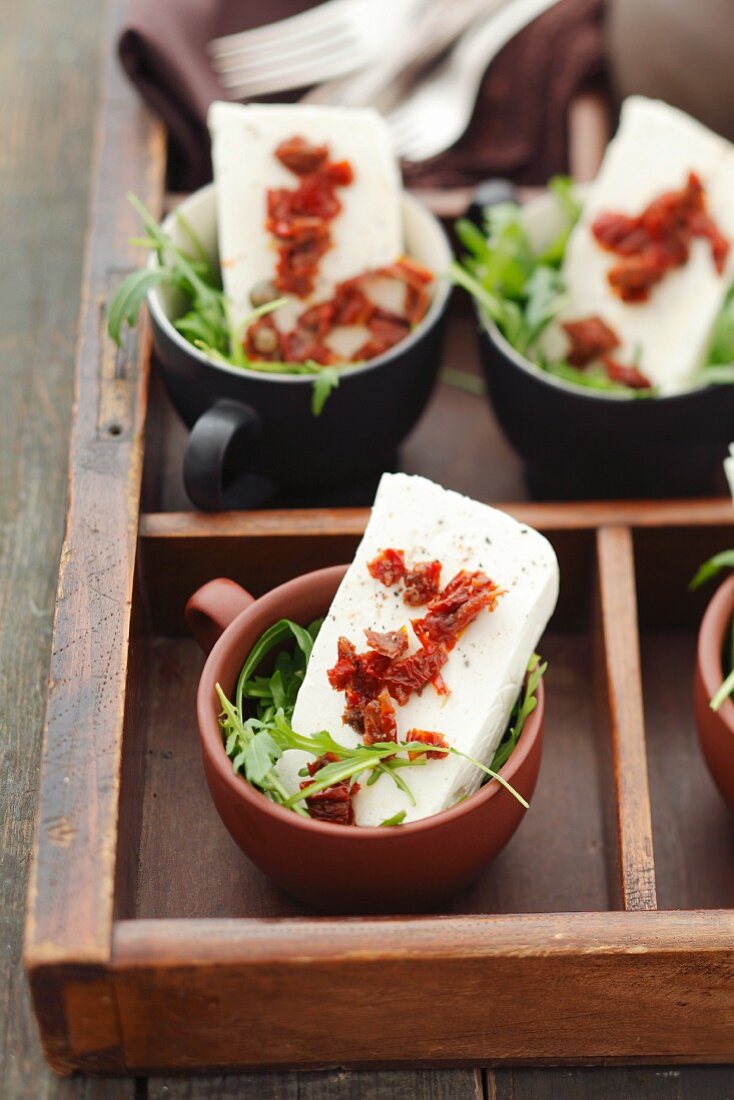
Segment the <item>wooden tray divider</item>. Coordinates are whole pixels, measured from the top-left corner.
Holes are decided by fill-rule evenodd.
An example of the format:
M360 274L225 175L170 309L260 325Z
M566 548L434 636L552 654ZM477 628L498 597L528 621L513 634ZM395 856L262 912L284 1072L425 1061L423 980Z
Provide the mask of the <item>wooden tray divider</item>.
M618 898L624 910L656 909L656 893L650 796L648 782L633 544L631 529L625 526L601 526L596 533L597 567L596 634L600 636L604 679L603 690L610 754L602 752L602 759L610 760L614 785L614 814L615 818Z

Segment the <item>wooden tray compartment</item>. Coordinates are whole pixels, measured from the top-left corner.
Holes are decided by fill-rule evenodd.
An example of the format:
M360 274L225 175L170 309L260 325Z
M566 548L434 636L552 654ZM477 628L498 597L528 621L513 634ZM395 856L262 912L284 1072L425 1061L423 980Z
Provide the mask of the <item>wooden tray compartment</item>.
M144 676L127 691L142 696L143 742L133 750L145 758L143 794L133 812L143 815L134 909L125 916L149 917L290 915L304 911L245 860L220 823L204 782L194 715L195 688L203 660L191 638L179 636L183 602L197 584L217 573L235 577L258 592L304 570L350 560L357 536L337 533L340 524L347 532L363 525L363 514L343 518L334 513L332 535L312 537L305 533L314 522L305 515L302 535L272 537L244 534L169 537L159 532L170 525L169 517L147 517L141 550L144 585L150 605L151 631L141 638ZM508 851L469 893L457 899L450 911L462 913L555 911L607 908L607 886L602 856L603 834L593 741L593 701L586 687L593 681L587 605L592 586L593 538L590 532L559 533L558 545L568 575L578 578L564 595L556 627L543 646L552 666L559 704L549 715L544 780L536 811L520 832L514 852ZM554 788L561 788L569 812L559 815ZM118 854L120 862L138 854L129 850ZM162 576L170 579L163 589L157 582ZM567 773L564 761L573 760L573 770ZM578 794L569 792L575 778Z
M117 352L104 334L104 304L121 273L140 261L127 242L138 226L122 196L132 189L154 210L163 206L164 149L161 131L144 115L111 61L106 72L79 349L68 524L60 571L35 853L30 883L25 958L45 1052L58 1072L131 1072L200 1068L495 1064L504 1062L729 1061L734 1059L734 910L731 881L732 829L697 753L690 703L693 642L705 595L688 596L685 585L698 561L732 541L732 504L724 501L566 506L524 504L519 466L500 439L485 403L444 387L403 454L404 465L486 500L514 500L509 509L551 536L561 560L563 597L542 649L550 660L547 739L541 781L529 817L502 857L446 912L423 917L329 918L305 911L265 881L234 848L208 801L198 759L192 702L201 657L183 631L182 602L205 579L227 573L256 592L310 567L348 559L366 519L360 510L322 508L202 517L185 510L180 491L180 432L156 384L149 386L149 341L145 326ZM448 365L467 367L470 330L459 316ZM125 0L114 0L110 41ZM142 478L149 402L147 468Z

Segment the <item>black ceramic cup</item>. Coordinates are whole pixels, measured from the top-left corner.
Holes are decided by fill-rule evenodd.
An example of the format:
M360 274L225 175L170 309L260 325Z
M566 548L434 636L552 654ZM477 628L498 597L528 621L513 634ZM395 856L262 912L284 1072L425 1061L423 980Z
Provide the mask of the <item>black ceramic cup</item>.
M403 208L406 253L436 272L432 303L424 319L406 339L385 354L342 373L339 387L330 393L320 417L311 412L313 377L306 375L271 375L214 363L181 336L171 322L185 307L180 295L167 288L155 288L148 296L156 358L172 401L190 430L184 457L184 485L194 505L204 510L259 506L282 490L316 492L359 481L391 465L396 449L417 421L431 396L441 361L442 329L450 288L445 275L452 257L448 241L437 219L415 198L404 193ZM215 187L211 184L190 196L179 208L213 256L217 256ZM163 223L166 231L185 247L174 213Z
M583 389L547 374L515 350L492 323L479 316L479 348L491 403L506 437L525 461L530 489L535 496L556 499L669 497L692 496L710 491L734 431L734 386L700 386L678 395L643 400ZM531 241L540 250L561 230L561 215L553 196L545 193L523 207Z

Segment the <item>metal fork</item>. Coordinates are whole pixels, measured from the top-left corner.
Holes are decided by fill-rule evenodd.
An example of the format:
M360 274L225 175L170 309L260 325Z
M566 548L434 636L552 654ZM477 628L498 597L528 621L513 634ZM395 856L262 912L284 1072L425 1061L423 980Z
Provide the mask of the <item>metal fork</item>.
M303 86L350 73L375 61L387 43L403 30L418 9L427 5L428 0L330 0L315 8L270 25L213 40L209 45L212 64L223 85L238 98L266 95Z
M437 155L452 146L466 130L472 115L482 78L489 64L506 44L537 17L556 4L560 0L511 0L504 7L478 26L469 29L435 73L422 82L408 99L388 115L387 119L397 153L410 161L422 161Z
M419 19L411 20L411 34L402 36L388 47L375 63L348 76L327 81L316 86L301 98L301 102L351 106L374 105L386 109L394 105L401 91L417 79L422 69L434 61L453 44L473 21L502 4L506 0L433 0Z

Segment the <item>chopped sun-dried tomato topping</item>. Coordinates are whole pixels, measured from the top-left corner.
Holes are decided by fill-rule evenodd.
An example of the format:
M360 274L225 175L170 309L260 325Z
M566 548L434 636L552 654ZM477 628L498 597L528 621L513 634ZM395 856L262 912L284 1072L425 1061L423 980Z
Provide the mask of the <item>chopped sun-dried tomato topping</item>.
M304 311L291 331L280 333L269 316L250 325L242 344L252 360L304 362L313 361L323 366L343 361L327 343L333 329L339 326L361 326L367 331L363 343L350 358L355 362L373 358L391 349L426 315L430 302L427 285L433 281L433 273L412 259L402 257L392 265L368 271L337 284L331 298ZM274 237L278 255L273 290L305 299L314 291L321 259L332 245L330 224L343 208L336 189L349 186L355 178L349 161L329 162L329 145L315 145L296 135L279 143L274 155L298 180L296 187L270 188L266 194L266 229ZM368 283L376 277L386 277L405 284L403 316L397 316L379 308L368 298Z
M351 167L343 162L328 164L328 145L316 146L297 136L280 143L275 152L277 159L299 179L298 185L294 189L278 188L268 190L266 198L267 213L266 228L276 238L278 254L275 283L279 291L306 298L313 290L321 258L331 246L330 223L342 209L336 194L337 187L347 186L352 180Z
M624 385L634 389L651 389L651 382L636 366L627 366L620 363L610 355L606 355L601 358L610 380Z
M384 550L368 563L367 569L372 577L381 583L389 587L399 581L404 577L406 569L403 551L389 548Z
M376 743L397 741L397 726L396 713L389 694L384 688L377 697L366 704L363 709L364 735L364 743L369 746Z
M442 749L449 750L449 743L445 736L438 732L419 729L411 729L406 735L406 743L417 742L423 744L436 746ZM408 756L411 761L424 754L428 759L445 759L448 755L448 751L429 751L425 753L415 752L408 751Z
M564 323L562 327L569 338L570 346L566 356L569 363L580 368L588 365L594 360L618 347L620 343L619 337L599 316L591 316L585 319Z
M441 563L435 560L424 562L417 562L410 567L405 576L405 590L403 596L404 602L410 606L420 606L426 604L439 593L440 587Z
M429 645L420 649L413 654L391 662L383 674L383 679L389 693L401 706L405 704L413 693L420 694L424 688L438 677L441 669L448 659L447 649L442 645Z
M481 571L468 572L462 569L446 586L440 594L429 602L426 615L422 619L412 621L414 630L424 648L439 642L449 650L453 648L461 634L483 609L492 611L503 591Z
M705 190L697 174L690 171L684 188L669 191L657 197L637 217L615 212L602 212L592 224L591 231L600 245L622 257L621 262L610 269L607 276L611 287L623 301L640 302L648 300L652 288L663 279L667 272L687 263L690 243L694 237L706 238L709 242L716 271L722 275L731 245L720 231L707 211Z
M352 800L361 787L358 783L351 783L348 779L306 798L306 805L311 817L315 819L337 824L354 825L354 812ZM312 783L311 779L301 783L302 791Z
M275 154L278 160L290 171L298 176L310 175L319 170L327 161L329 149L326 145L315 146L300 136L295 136L281 142L276 149Z
M568 362L577 367L584 368L596 360L602 363L609 380L637 389L647 389L651 387L651 383L637 367L624 365L610 354L621 342L615 332L598 316L591 317L563 324L563 328L569 337L570 343L566 356Z
M382 633L369 629L364 631L369 647L379 653L391 659L400 658L407 650L409 645L407 631L404 626L401 630Z

